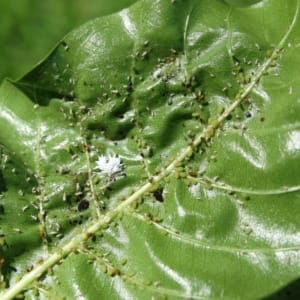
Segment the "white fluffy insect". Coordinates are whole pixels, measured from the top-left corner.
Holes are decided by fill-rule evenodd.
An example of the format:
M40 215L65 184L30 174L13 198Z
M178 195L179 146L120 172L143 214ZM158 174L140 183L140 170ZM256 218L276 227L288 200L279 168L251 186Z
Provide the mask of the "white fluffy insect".
M110 156L112 155L105 156L101 155L96 162L96 167L99 171L101 176L108 177L110 181L114 181L119 176L125 175L123 173L123 164L121 160L118 156Z
M200 194L200 184L195 184L191 186L190 185L189 190L193 197L198 198Z

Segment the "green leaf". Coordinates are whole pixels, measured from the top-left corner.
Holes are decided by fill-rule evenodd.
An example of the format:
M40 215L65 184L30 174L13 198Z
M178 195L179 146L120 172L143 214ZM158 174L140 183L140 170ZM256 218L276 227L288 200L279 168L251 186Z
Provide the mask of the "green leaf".
M0 89L1 195L1 262L3 291L0 299L10 299L21 293L28 299L156 299L167 297L173 299L255 299L269 296L299 278L300 222L297 216L300 210L300 143L298 66L300 62L299 50L299 0L271 0L241 8L220 0L160 1L142 0L119 13L93 20L70 33L42 63L17 82L4 81Z
M8 76L12 78L18 78L22 75L43 58L56 43L60 39L72 29L82 24L92 18L110 14L128 6L138 0L120 0L116 1L96 0L91 0L87 3L82 0L64 0L66 1L55 0L44 2L37 0L12 0L10 1L0 1L0 42L1 46L0 51L1 62L0 69L0 80Z

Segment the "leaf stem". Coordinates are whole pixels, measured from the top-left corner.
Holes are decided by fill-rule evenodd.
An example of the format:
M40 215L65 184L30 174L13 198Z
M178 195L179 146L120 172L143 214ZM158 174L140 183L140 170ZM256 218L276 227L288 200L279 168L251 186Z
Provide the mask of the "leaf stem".
M212 179L208 178L197 178L190 176L186 177L195 183L197 183L202 184L207 186L211 186L220 190L223 190L236 193L240 193L252 195L259 195L257 196L266 195L277 195L296 192L300 190L300 185L293 186L289 187L288 186L280 188L281 189L265 190L254 190L232 186L228 184L221 182L214 182Z

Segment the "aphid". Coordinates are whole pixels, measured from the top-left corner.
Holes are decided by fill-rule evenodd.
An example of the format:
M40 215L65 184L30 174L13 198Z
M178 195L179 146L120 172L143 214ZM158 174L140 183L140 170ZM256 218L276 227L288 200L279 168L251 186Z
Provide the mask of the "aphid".
M245 113L245 117L248 118L250 118L252 115L250 111L246 111Z
M30 203L34 209L38 210L40 208L33 202Z
M64 41L62 41L61 44L66 51L69 51L69 47L67 43Z
M247 226L242 230L248 235L250 235L253 231L253 229L251 227Z
M24 206L22 207L22 211L25 212L29 207L29 205Z
M37 221L38 220L37 216L31 215L31 219L34 221Z
M80 212L85 210L89 208L89 201L85 200L81 200L78 205L78 211L80 211Z
M34 267L35 266L31 265L27 267L27 272L31 272L34 268Z
M175 49L171 48L170 50L172 54L177 54L177 51Z
M76 83L74 78L69 78L69 83L74 86L75 84Z
M76 188L75 186L76 191L81 191L80 183L78 182L76 182Z
M158 189L160 190L157 190L152 193L156 200L160 202L164 202L164 199L162 193L162 189Z
M121 95L119 91L117 89L113 89L112 88L111 93L117 96L120 96Z
M115 181L117 177L122 176L124 176L123 169L123 165L121 159L117 156L110 156L112 155L105 156L101 155L96 162L96 167L99 171L101 176L106 176L108 177L110 181Z
M113 268L115 269L110 270L109 275L112 277L116 276L120 276L121 275L121 271L119 269Z
M143 60L148 58L149 51L148 53L148 51L144 51L141 55L142 59Z
M45 203L49 202L49 197L45 196L46 197L43 197L42 201Z

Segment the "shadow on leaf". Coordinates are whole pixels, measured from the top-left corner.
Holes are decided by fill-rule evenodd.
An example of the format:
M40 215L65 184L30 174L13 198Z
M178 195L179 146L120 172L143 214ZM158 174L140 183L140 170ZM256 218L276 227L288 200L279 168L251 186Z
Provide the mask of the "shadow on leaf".
M265 300L293 300L300 299L300 278L299 278L281 289L277 291L273 294L262 299Z

